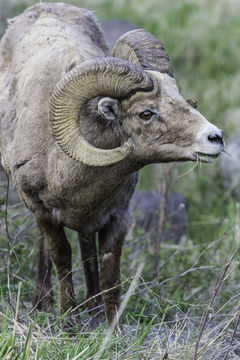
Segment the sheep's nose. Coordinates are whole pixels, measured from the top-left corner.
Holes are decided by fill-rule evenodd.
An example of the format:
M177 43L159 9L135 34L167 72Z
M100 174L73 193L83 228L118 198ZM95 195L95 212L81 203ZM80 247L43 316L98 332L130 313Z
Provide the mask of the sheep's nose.
M208 140L211 142L216 142L222 145L223 146L224 146L223 133L220 129L217 133L210 134L208 137Z

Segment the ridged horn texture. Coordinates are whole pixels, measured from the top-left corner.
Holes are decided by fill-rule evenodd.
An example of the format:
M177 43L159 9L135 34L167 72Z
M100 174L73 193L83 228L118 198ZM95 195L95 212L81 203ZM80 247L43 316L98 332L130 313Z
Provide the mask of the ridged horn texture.
M119 99L125 98L139 90L147 91L152 89L152 82L149 76L134 64L129 62L110 57L105 57L87 61L77 66L66 75L56 86L53 92L50 104L50 119L53 133L61 149L68 155L74 159L90 166L107 166L118 162L126 158L133 149L133 146L130 139L121 146L113 149L102 149L94 147L83 138L79 124L79 116L82 105L91 99L97 96L107 96Z
M149 70L156 71L163 73L167 73L168 75L173 76L173 71L169 59L168 55L165 50L162 43L155 37L144 29L137 29L128 32L121 36L117 42L113 50L113 56L121 59L130 61L134 63L145 70Z

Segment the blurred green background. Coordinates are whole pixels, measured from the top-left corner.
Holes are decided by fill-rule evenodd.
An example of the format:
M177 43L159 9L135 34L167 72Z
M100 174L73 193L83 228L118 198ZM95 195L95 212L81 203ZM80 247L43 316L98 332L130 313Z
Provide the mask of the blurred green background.
M162 41L169 55L177 82L184 97L198 99L198 108L208 120L223 129L226 140L239 131L240 127L235 119L226 121L226 114L233 109L240 108L240 68L239 64L240 54L240 0L177 0L118 0L114 1L104 0L71 0L72 4L92 10L99 19L117 18L126 20L151 32ZM209 298L220 269L224 266L229 256L239 243L237 228L239 218L235 200L229 191L224 189L219 159L213 164L200 164L184 176L180 176L192 168L192 163L176 164L172 174L174 178L172 190L182 192L189 202L189 238L181 245L163 244L160 254L160 277L153 282L153 273L154 251L148 239L141 242L139 233L133 235L127 242L123 253L122 266L123 280L134 272L139 262L144 258L146 262L143 275L146 282L152 285L147 289L139 286L139 293L131 298L126 316L137 317L144 303L146 316L155 313L161 315L166 312L170 318L177 308L184 311L191 309L195 313L201 312L202 308ZM11 282L14 287L19 279L23 279L26 299L30 300L33 287L31 279L35 278L37 243L34 239L36 235L34 227L29 229L21 240L16 241L14 250L18 260L11 254ZM15 16L34 3L34 1L0 0L0 30L3 34L7 18ZM232 303L230 299L239 289L240 281L238 257L219 297L219 304ZM162 166L146 167L141 173L139 189L161 188ZM31 224L29 217L19 216L11 209L9 214L11 236L15 236L23 224ZM83 287L79 284L82 277L77 270L74 275L79 299L83 302ZM1 231L0 246L7 255L6 234ZM78 252L74 235L70 234L73 248ZM5 266L2 265L2 282L6 284ZM4 222L4 211L2 210L0 221ZM79 268L78 256L74 267ZM159 281L165 281L161 287L158 286Z

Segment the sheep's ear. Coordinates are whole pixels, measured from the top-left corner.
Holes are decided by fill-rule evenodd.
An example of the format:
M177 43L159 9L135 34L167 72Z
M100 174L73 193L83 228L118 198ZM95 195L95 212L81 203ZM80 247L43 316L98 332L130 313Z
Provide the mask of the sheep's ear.
M98 113L103 116L106 120L110 121L114 121L120 117L120 105L117 99L110 98L108 97L103 97L98 103Z

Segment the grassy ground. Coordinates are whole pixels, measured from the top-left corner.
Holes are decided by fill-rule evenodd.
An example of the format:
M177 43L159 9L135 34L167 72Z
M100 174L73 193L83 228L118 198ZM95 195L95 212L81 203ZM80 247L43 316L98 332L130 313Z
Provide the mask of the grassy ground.
M143 236L140 230L128 237L123 251L122 266L123 293L126 294L132 283L132 278L144 260L144 267L124 312L124 330L122 334L115 333L108 340L107 331L104 327L90 332L85 321L80 333L77 328L66 332L57 315L57 305L46 314L30 312L31 296L34 286L33 280L36 274L37 234L32 216L20 207L8 208L8 237L6 231L6 218L4 203L0 215L1 226L0 239L0 274L1 292L0 319L2 323L0 339L0 359L176 359L220 359L227 360L240 358L239 321L240 290L239 255L236 251L240 245L239 228L240 219L239 206L228 190L224 189L219 161L215 164L198 166L182 177L194 164L176 165L173 172L174 179L172 190L183 192L189 202L189 236L187 240L177 245L170 242L161 245L159 276L153 280L154 249L149 240ZM227 136L235 131L234 124L224 122L224 114L231 108L240 107L239 86L240 31L239 1L229 0L210 1L206 0L193 1L189 0L173 1L156 0L80 1L74 0L74 4L95 10L98 18L116 17L125 19L145 28L162 40L169 55L174 69L174 73L184 96L198 99L200 111L212 122L222 128ZM73 276L78 301L81 305L84 301L83 274L75 234L69 233L74 252ZM2 19L7 13L7 5L14 15L33 2L3 1L0 5L5 11L0 11ZM139 187L147 189L151 182L151 167L142 171ZM82 318L87 320L88 316L81 307ZM5 189L2 189L1 198L5 198Z

